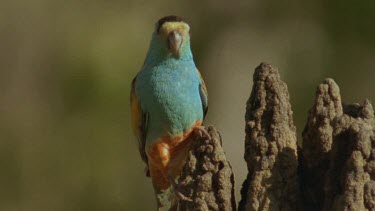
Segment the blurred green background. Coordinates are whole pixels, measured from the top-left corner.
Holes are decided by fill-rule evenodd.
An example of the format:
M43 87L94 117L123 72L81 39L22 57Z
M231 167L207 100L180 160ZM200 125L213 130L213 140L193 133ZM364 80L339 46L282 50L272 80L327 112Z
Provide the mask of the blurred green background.
M205 78L210 96L210 107L206 123L215 125L221 132L227 157L231 161L236 177L236 191L237 197L246 172L246 166L243 160L244 121L245 103L251 91L253 69L262 61L267 61L278 67L283 79L288 83L299 139L309 109L312 105L317 84L327 77L333 77L341 88L343 100L347 102L359 102L366 98L374 100L375 60L375 0L295 1L222 1L149 1L113 0L77 1L17 0L2 2L0 8L0 211L69 210L155 210L155 204L150 180L144 176L144 166L138 154L135 138L131 135L129 115L129 90L131 81L143 63L155 22L162 16L176 14L189 19L192 29L192 48L196 63Z

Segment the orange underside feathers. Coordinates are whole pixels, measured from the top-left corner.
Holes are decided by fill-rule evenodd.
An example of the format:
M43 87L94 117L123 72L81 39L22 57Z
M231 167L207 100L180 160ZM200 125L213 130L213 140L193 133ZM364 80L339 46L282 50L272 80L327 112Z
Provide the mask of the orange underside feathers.
M192 132L194 128L201 125L201 121L197 121L191 129L187 131L181 136L170 138L172 137L166 136L162 137L160 141L154 144L149 148L148 152L149 162L149 166L150 172L154 185L157 189L166 190L170 185L168 178L168 174L174 178L180 174L183 165L188 152L190 141L189 137Z

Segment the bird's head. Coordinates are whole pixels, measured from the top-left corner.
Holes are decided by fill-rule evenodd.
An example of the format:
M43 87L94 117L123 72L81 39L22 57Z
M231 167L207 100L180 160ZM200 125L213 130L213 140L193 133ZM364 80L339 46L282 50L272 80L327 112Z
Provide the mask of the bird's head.
M189 45L190 35L190 28L188 24L181 18L176 16L167 16L162 18L157 22L156 27L156 31L157 35L161 41L165 43L166 46L169 51L173 56L178 57L180 56L182 50L184 50L184 46L185 47L191 48L190 47L185 45Z
M156 22L155 29L151 43L148 56L150 60L156 60L166 58L175 58L177 59L192 58L190 47L190 28L186 21L184 21L181 17L175 16L165 16Z

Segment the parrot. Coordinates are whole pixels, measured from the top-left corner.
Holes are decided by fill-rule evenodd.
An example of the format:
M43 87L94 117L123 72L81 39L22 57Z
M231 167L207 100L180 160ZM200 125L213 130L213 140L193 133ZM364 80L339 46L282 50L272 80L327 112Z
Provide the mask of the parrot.
M147 54L142 67L133 80L131 84L130 100L132 129L138 140L138 148L142 159L146 164L146 175L151 177L156 197L158 210L177 210L177 200L191 200L183 195L178 189L176 182L188 153L191 134L195 133L203 137L209 138L210 136L202 124L208 109L208 95L205 83L194 62L190 44L190 27L186 20L174 15L162 17L156 22Z

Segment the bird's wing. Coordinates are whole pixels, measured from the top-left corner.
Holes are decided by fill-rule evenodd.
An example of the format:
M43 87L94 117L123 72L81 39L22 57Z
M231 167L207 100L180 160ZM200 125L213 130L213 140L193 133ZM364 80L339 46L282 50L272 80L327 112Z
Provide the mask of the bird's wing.
M143 161L147 164L146 175L149 176L148 165L148 160L145 149L146 138L148 115L146 112L142 111L142 109L139 103L136 95L135 90L136 76L132 81L130 98L131 110L131 122L134 134L137 136L138 142L139 151L141 155Z
M204 119L206 115L208 110L208 95L206 86L204 81L201 75L201 74L197 68L198 75L199 73L201 84L200 82L199 88L200 94L202 105L202 106L204 117Z

